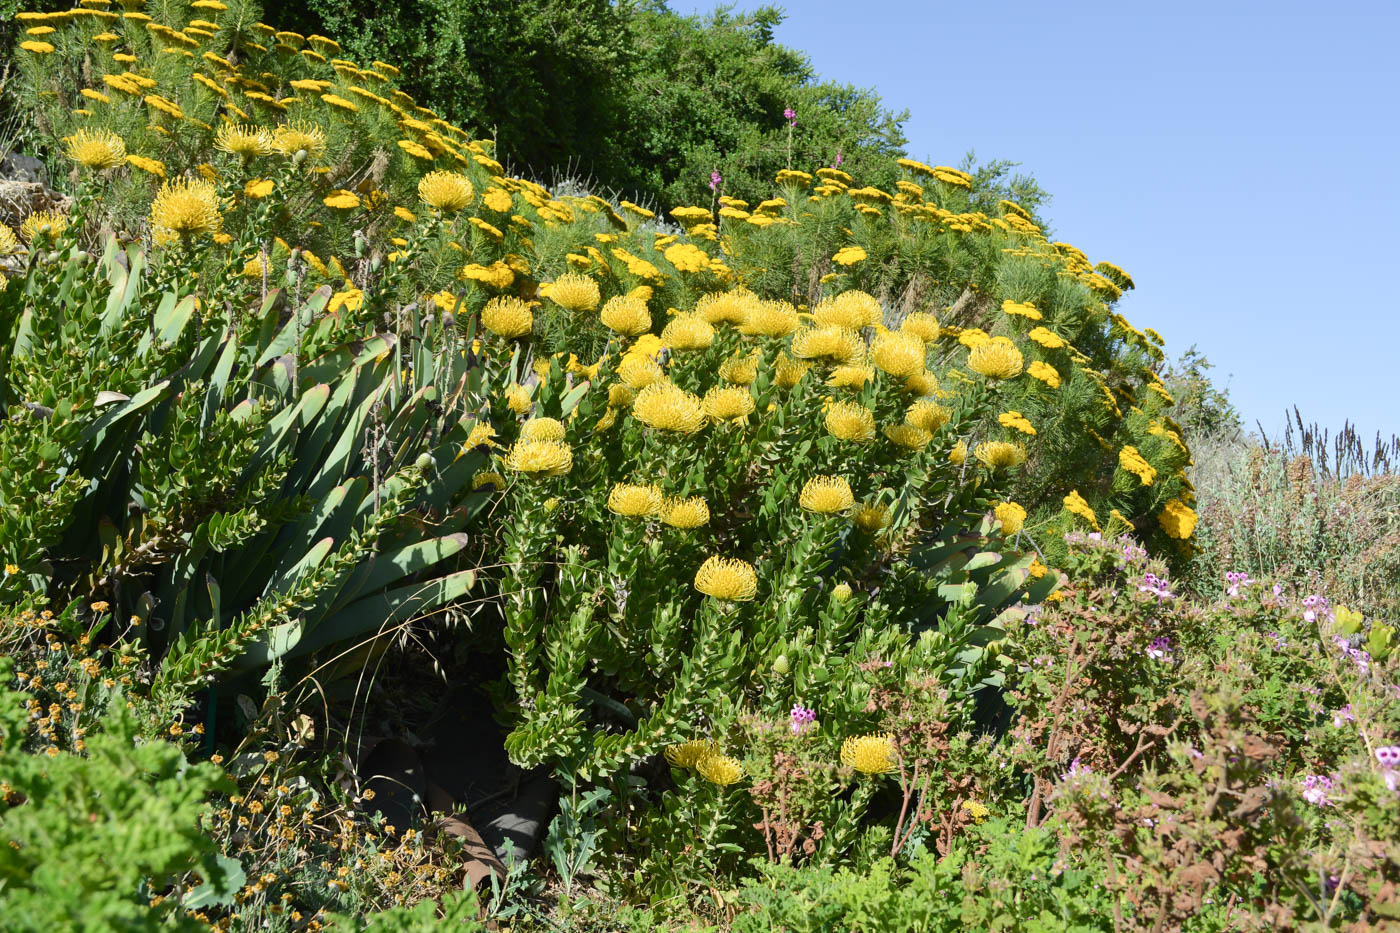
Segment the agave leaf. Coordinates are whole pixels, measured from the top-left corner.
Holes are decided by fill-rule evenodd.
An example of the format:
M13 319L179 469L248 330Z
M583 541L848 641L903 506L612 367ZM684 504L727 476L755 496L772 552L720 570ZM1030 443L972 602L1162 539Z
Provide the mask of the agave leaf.
M320 540L308 551L303 554L299 552L288 552L275 570L275 574L266 587L265 595L285 590L293 582L319 565L333 549L335 545L334 539L327 537Z

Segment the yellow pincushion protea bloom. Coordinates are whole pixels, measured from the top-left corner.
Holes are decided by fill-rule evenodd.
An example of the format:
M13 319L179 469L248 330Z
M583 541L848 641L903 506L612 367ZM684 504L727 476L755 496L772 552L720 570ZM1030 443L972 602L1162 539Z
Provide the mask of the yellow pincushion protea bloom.
M1065 508L1070 512L1083 518L1098 531L1099 525L1095 512L1088 503L1077 490L1072 490L1070 494L1066 495L1063 500Z
M905 418L906 422L931 433L935 432L948 423L952 414L950 410L930 400L920 399L909 406Z
M939 387L938 379L933 373L925 371L905 379L904 389L909 393L915 396L927 396L935 394Z
M799 325L798 311L789 303L781 300L764 300L757 303L751 307L747 317L738 327L740 333L749 336L784 337L796 331Z
M570 272L558 277L550 286L548 297L553 303L570 312L591 311L597 307L601 299L599 287L596 281L588 276Z
M1025 371L1028 375L1044 383L1052 389L1058 388L1061 384L1061 377L1058 371L1049 364L1039 360L1031 362Z
M1158 516L1159 524L1170 537L1182 540L1190 538L1194 531L1198 518L1197 514L1188 506L1178 499L1172 499L1167 502L1164 509Z
M735 758L725 755L712 753L701 757L696 764L695 769L703 778L716 785L727 786L735 783L743 777L743 771L742 764Z
M968 368L990 379L1011 379L1021 374L1023 365L1023 357L1019 350L1007 337L994 337L985 342L972 348L967 364Z
M757 590L757 578L753 567L743 560L726 558L715 555L707 559L697 571L694 582L695 588L700 592L717 599L727 601L749 601L755 597Z
M1008 411L998 415L998 421L1001 426L1017 430L1025 434L1033 436L1037 434L1035 427L1018 411Z
M873 412L856 402L843 401L834 403L826 410L825 425L829 433L843 440L861 443L870 441L875 435L875 425Z
M277 140L273 133L267 129L259 126L234 124L225 124L220 126L215 138L215 149L235 155L246 162L256 157L270 155L278 151Z
M900 447L911 450L918 450L923 448L931 442L932 436L931 432L911 424L906 423L888 426L884 429L885 436L893 443Z
M694 395L668 382L657 381L645 386L638 394L633 404L632 414L644 424L654 429L683 434L692 434L704 427L706 415L701 400Z
M483 471L474 475L472 480L471 487L473 491L477 491L483 487L489 485L493 486L495 490L503 489L507 485L505 478L501 474L491 471Z
M520 441L511 447L504 459L504 465L509 470L537 477L559 476L569 473L573 459L572 451L568 444L558 441Z
M1025 509L1017 503L1008 501L997 504L994 509L995 516L1001 522L1003 535L1013 535L1019 532L1023 527L1027 514Z
M718 374L721 380L736 385L746 386L750 384L756 379L762 352L727 358L719 367Z
M670 526L682 529L690 529L709 523L710 511L706 500L701 497L690 497L688 498L668 498L662 504L659 511L662 521Z
M530 333L533 326L533 312L527 303L521 299L511 296L500 296L490 300L482 310L481 315L482 324L489 331L505 338L518 338Z
M794 334L791 344L792 355L804 359L827 359L840 364L858 358L864 351L864 344L856 332L834 324L820 324L815 327L804 327Z
M423 176L418 185L418 192L420 199L431 207L449 214L455 214L470 205L475 195L475 190L471 181L466 176L456 172L442 171L434 171Z
M661 510L663 499L660 486L623 483L616 483L608 495L608 509L615 514L627 517L642 517L656 514Z
M212 182L202 179L180 179L163 183L153 202L151 210L151 222L157 241L186 240L195 236L215 234L221 229L223 219L219 209L219 199L216 187Z
M564 424L556 419L545 417L537 417L530 419L523 424L520 431L520 440L527 441L561 441L565 439L566 432Z
M603 306L599 319L605 326L617 333L627 336L635 336L643 334L650 330L652 323L651 316L644 300L630 296L614 296Z
M608 406L614 408L624 408L630 406L635 401L635 394L629 386L619 383L614 383L608 387Z
M617 374L629 388L636 390L642 390L653 384L667 380L665 374L654 358L644 354L628 354L617 367Z
M891 772L897 767L895 757L896 753L892 735L888 733L875 733L862 736L857 736L846 739L841 748L840 756L842 763L860 772L867 774L883 774Z
M979 444L974 451L976 458L990 468L997 470L1009 469L1025 462L1026 456L1024 447L1006 442L994 441Z
M819 303L812 313L818 324L833 325L849 330L856 331L879 324L883 318L883 311L878 300L867 293L859 290L849 290L832 298L826 299Z
M780 352L775 364L774 384L780 388L787 389L794 388L802 379L811 367L812 363L790 357L784 352Z
M680 314L670 320L663 329L660 336L662 343L672 351L689 351L705 349L712 345L715 338L715 331L713 326L703 318L695 314Z
M694 312L711 324L726 323L736 325L744 324L751 310L759 304L759 299L746 289L736 289L729 292L707 294L698 301Z
M89 169L104 170L117 167L125 163L126 149L124 141L115 133L109 130L96 130L82 129L63 139L66 155L75 162Z
M860 530L869 534L877 534L891 523L891 512L888 506L877 503L859 503L854 509L851 515L852 521Z
M929 343L940 338L941 332L940 326L935 316L926 312L910 312L901 323L900 330L914 335Z
M525 386L518 384L512 384L504 390L504 398L509 409L516 414L523 414L530 410L532 402L530 392Z
M708 417L717 422L745 420L755 407L754 400L748 388L744 386L718 387L709 389L702 400L703 410Z
M718 753L718 748L712 740L691 740L686 742L668 745L664 753L667 762L674 767L689 769L694 768L703 757Z
M850 509L854 503L853 495L848 481L844 477L828 476L817 476L807 481L800 493L799 504L803 509L823 514L836 514Z
M858 390L875 378L875 369L864 361L843 364L834 368L827 380L827 384L839 388Z
M886 373L897 378L908 378L924 371L926 358L925 344L923 339L911 333L903 331L890 331L876 336L870 348L870 357L875 366Z
M1120 450L1119 459L1120 468L1137 476L1143 486L1152 486L1158 472L1141 454L1133 445L1127 445Z
M273 131L273 144L276 151L284 156L293 157L299 152L305 152L309 158L318 158L325 153L327 141L325 132L319 125L308 122L299 121L292 123L279 125Z
M966 442L963 440L959 440L950 451L948 458L951 463L955 465L962 465L966 460L968 451Z
M20 237L27 243L33 245L37 239L55 239L63 234L68 227L69 223L66 215L56 211L36 211L28 215L21 224L19 230Z

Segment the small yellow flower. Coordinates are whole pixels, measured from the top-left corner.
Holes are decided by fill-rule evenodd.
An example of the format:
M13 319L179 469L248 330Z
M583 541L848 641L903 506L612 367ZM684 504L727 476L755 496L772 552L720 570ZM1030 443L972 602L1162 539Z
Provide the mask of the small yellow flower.
M848 481L842 477L830 476L817 476L807 481L800 493L799 504L803 509L823 514L833 514L843 512L851 508L854 503L853 495Z
M220 230L223 218L219 210L219 197L214 184L204 179L182 179L163 183L152 205L151 222L158 241L178 238L185 240L197 235L212 235Z
M696 764L696 770L703 778L717 785L724 786L734 784L743 777L743 769L741 763L736 759L729 756L713 753L701 757Z
M20 48L35 54L49 54L55 51L55 47L50 43L38 40L28 40L20 42Z
M6 563L4 566L4 574L7 576L18 575L21 569L16 565L12 563Z
M552 418L544 417L530 418L523 424L520 431L519 439L523 441L561 441L565 439L565 428L562 422Z
M68 226L68 220L66 215L55 211L36 211L28 215L21 224L19 230L20 237L27 243L34 244L37 239L47 238L54 239L62 235Z
M861 443L870 441L875 435L874 413L857 402L841 401L832 404L827 410L825 418L825 425L829 433L843 440Z
M652 323L651 316L644 301L630 296L615 296L605 303L600 313L600 322L615 332L627 336L637 336L650 330Z
M1061 377L1058 371L1052 366L1042 361L1037 360L1030 363L1026 370L1028 375L1044 383L1052 389L1057 388L1061 385Z
M361 206L361 200L355 193L342 189L322 199L325 205L334 209L345 210L355 209Z
M600 300L600 290L596 281L588 276L570 272L559 276L550 286L548 296L549 300L566 310L572 312L591 311L598 307Z
M702 401L694 395L668 382L658 381L647 385L638 393L632 408L633 415L644 424L655 429L682 434L693 434L704 426L706 416Z
M1067 346L1066 340L1042 325L1031 330L1027 335L1031 340L1048 349L1058 349Z
M975 824L980 824L984 823L990 814L990 810L986 806L979 802L974 800L967 800L962 803L961 809L969 815Z
M708 523L710 516L709 506L703 497L691 497L686 499L672 498L665 499L659 511L662 521L670 526L682 529L691 529Z
M853 595L852 587L847 583L843 582L835 586L832 591L832 599L839 603L844 603L850 600Z
M1041 312L1031 302L1017 302L1010 299L1003 301L1001 309L1007 315L1024 317L1030 320L1039 321L1043 319Z
M863 261L867 258L867 254L865 250L858 246L848 246L839 250L832 256L832 261L838 265L845 266L851 266Z
M112 169L125 163L126 147L124 141L115 133L109 130L94 130L82 129L63 139L68 157L86 168L98 170Z
M558 476L566 474L570 471L573 461L571 447L560 441L519 441L509 449L503 464L510 470L535 476Z
M1152 486L1158 472L1140 453L1133 445L1127 445L1122 448L1119 455L1119 464L1122 469L1137 476L1143 486Z
M251 179L244 185L244 194L251 199L260 199L271 194L274 189L275 185L274 181L270 179Z
M642 517L656 514L661 510L663 499L660 487L654 484L648 485L617 483L613 486L608 498L608 507L611 512L627 517Z
M885 774L896 769L894 740L890 733L876 733L846 739L841 748L840 756L842 763L860 772L867 774Z
M166 175L166 170L164 164L158 160L133 154L129 154L126 158L127 163L140 170L164 179Z
M1025 509L1017 503L1008 501L996 505L994 509L995 516L1001 523L1003 535L1013 535L1019 532L1023 527L1027 514Z
M1023 358L1020 352L1007 337L993 337L988 341L973 348L968 359L968 368L984 376L994 379L1012 379L1022 372Z
M686 769L694 768L702 758L718 753L717 747L712 740L691 740L686 742L668 745L664 752L667 762L674 767Z
M533 313L528 304L521 299L510 296L500 296L490 300L482 310L481 315L482 324L489 331L505 338L518 338L529 334L533 326Z
M1197 514L1189 507L1178 499L1172 499L1167 502L1164 509L1158 516L1159 524L1170 537L1183 540L1190 538L1198 519Z
M1018 411L1009 411L999 414L998 421L1004 427L1011 428L1033 437L1037 432L1032 423Z
M742 560L710 556L698 570L695 577L694 586L700 592L722 601L749 601L757 595L757 579L753 566Z
M1093 510L1088 503L1077 490L1072 490L1070 494L1066 495L1063 500L1066 509L1072 513L1078 515L1088 521L1093 528L1099 530L1099 523Z
M978 445L974 453L978 460L993 469L1000 470L1018 466L1024 462L1026 458L1024 447L1004 442L985 442Z

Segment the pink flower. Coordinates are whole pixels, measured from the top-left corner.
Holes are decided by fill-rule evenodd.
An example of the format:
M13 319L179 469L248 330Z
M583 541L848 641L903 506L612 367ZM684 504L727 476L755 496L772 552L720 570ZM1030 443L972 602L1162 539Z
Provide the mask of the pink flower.
M790 713L791 723L791 731L796 734L800 734L813 726L816 719L815 712L798 704L793 707Z
M710 186L713 191L717 190L723 180L721 173L717 170L712 170L710 178Z
M783 113L784 118L788 121L788 126L791 127L795 126L796 122L796 112L790 107L786 107Z

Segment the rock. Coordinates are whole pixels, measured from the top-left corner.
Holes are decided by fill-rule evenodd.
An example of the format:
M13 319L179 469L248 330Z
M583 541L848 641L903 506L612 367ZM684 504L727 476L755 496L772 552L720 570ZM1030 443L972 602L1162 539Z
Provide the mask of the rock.
M42 161L36 158L12 152L0 158L0 181L14 181L43 184L47 178L47 171Z
M11 152L0 160L0 222L14 229L32 212L44 210L68 211L72 200L48 188L43 179L48 175L41 160Z

